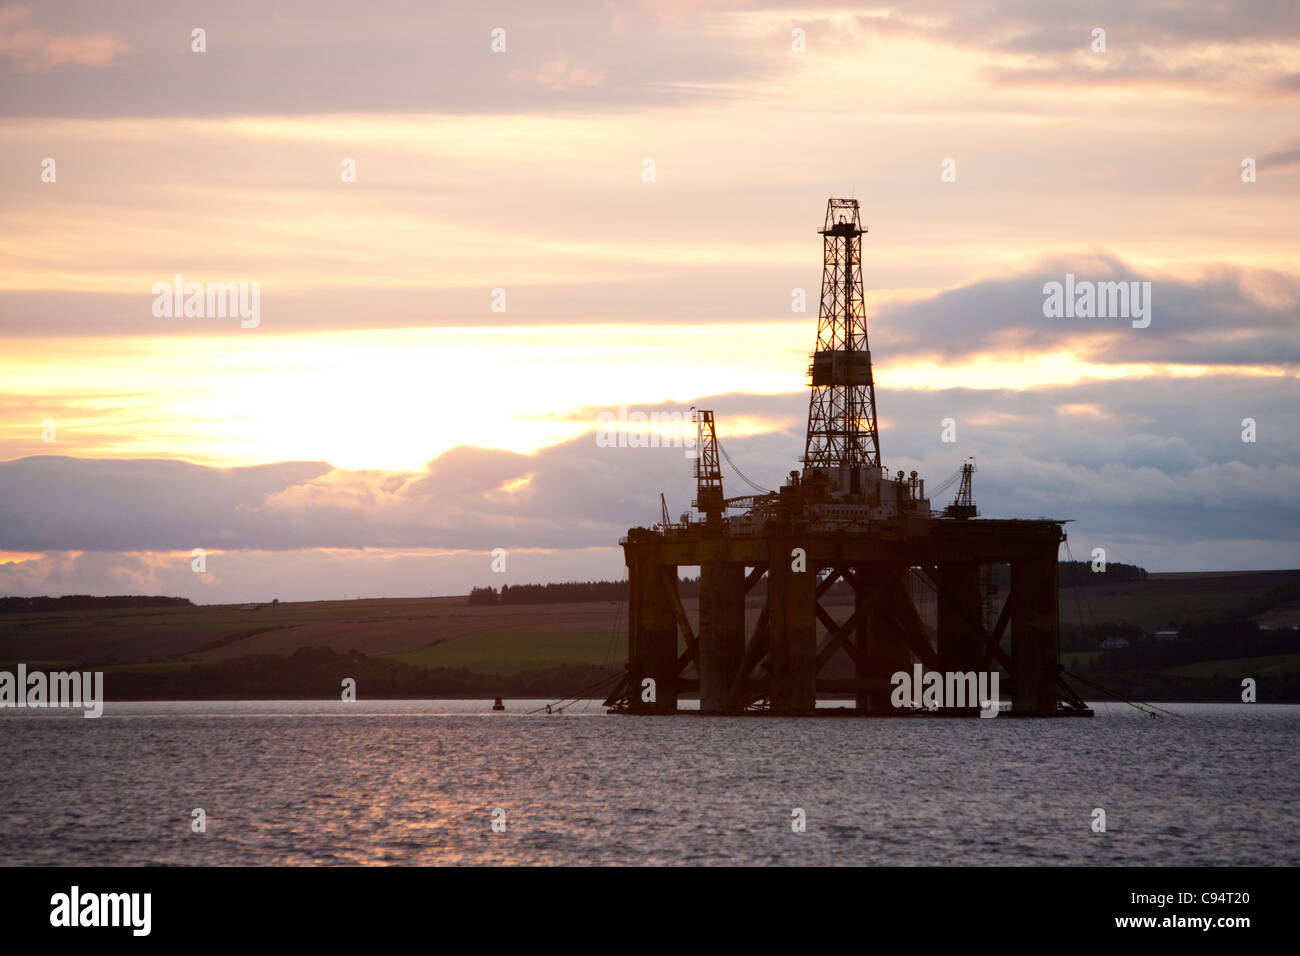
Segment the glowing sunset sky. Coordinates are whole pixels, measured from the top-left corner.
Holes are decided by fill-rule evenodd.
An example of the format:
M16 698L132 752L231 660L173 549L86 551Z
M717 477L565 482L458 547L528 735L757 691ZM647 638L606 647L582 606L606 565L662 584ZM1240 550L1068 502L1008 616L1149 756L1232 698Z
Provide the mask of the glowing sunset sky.
M425 3L53 3L0 6L0 594L163 592L214 601L465 592L471 584L622 576L618 534L657 518L659 491L680 512L694 492L681 450L597 448L594 417L603 410L716 408L723 441L745 473L774 488L802 452L807 354L814 344L825 199L852 195L862 202L867 305L886 465L942 480L969 454L980 461L975 493L985 514L1067 517L1075 557L1096 546L1153 570L1300 567L1300 265L1300 17L1289 3L1038 4L490 3L435 10ZM1153 323L1043 317L1043 284L1066 276L1152 282ZM155 317L151 288L178 273L195 282L260 282L260 319ZM489 580L487 551L511 549L510 574ZM189 573L192 547L221 553L204 576ZM939 441L943 418L956 419L958 443ZM206 30L206 52L191 51L193 29ZM492 52L492 29L505 29L506 51ZM806 290L808 312L793 312L794 289ZM1246 417L1257 421L1257 441L1241 441Z

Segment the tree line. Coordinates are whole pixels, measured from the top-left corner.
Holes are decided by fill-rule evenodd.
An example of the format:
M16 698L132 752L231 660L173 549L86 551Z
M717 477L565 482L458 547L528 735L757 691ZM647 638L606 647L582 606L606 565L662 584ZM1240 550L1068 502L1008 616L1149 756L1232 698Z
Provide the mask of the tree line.
M474 606L543 604L624 601L628 598L628 581L584 581L541 584L503 585L499 591L493 587L474 587L469 594L469 603ZM684 597L698 596L699 583L697 578L680 580L678 594Z

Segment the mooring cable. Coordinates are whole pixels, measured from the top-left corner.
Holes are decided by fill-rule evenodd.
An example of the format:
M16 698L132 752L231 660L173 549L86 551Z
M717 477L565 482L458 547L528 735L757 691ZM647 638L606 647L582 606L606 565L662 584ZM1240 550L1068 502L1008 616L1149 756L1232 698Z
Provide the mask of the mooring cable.
M1150 716L1157 717L1161 714L1181 718L1185 715L1166 710L1148 702L1135 702L1100 685L1068 670L1065 674L1083 682L1129 705ZM1149 710L1142 709L1149 708Z
M621 619L624 599L621 593L617 600L613 620L610 626L610 640L604 662L604 666L611 667L613 663L613 655L618 635L617 628ZM584 714L589 707L590 701L595 698L588 698L584 705L583 710ZM627 583L629 579L625 577L621 583Z
M1137 703L1094 682L1080 676L1071 671L1065 671L1066 675L1073 677L1151 716L1160 716L1155 711L1171 716L1180 718L1184 716L1164 709L1145 701ZM1076 577L1075 584L1078 593L1076 599L1081 596L1084 604L1092 621L1094 639L1099 637L1099 626L1083 588ZM1065 544L1068 557L1073 564L1077 563L1073 557L1072 551L1067 540ZM1143 710L1144 706L1151 710Z
M569 702L576 702L588 695L594 690L613 681L622 678L622 674L617 673L605 677L574 695L571 695L525 713L529 715L534 714L562 705L569 706Z

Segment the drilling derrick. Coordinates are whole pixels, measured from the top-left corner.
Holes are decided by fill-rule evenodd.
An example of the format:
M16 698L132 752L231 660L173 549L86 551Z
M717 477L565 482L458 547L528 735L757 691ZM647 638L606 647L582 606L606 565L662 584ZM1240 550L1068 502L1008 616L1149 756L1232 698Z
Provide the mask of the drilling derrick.
M812 386L804 457L804 482L824 486L831 497L862 496L867 489L867 471L879 472L880 458L873 380L867 334L861 265L861 237L864 232L856 199L829 199L824 224L824 263L817 342L809 372Z
M909 482L901 472L893 480L884 472L880 454L874 385L866 322L861 261L861 237L867 230L862 226L857 199L829 199L823 228L824 262L817 342L809 370L811 389L802 478L804 500L825 520L875 520L892 518L904 512L928 514L923 484L913 472Z

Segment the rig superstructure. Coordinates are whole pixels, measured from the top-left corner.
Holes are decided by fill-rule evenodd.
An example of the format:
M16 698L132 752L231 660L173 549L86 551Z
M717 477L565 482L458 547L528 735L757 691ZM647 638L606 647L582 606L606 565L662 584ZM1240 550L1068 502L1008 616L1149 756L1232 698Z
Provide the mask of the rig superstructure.
M1062 520L979 519L973 496L974 462L969 460L932 492L938 495L960 481L953 503L935 515L918 472L889 474L882 462L861 270L863 233L857 200L831 198L822 228L824 265L816 347L811 357L808 424L801 471L791 471L779 490L725 498L714 412L696 411L695 507L703 519L670 522L666 506L656 528L632 528L622 542L629 574L628 670L605 703L616 710L637 713L677 713L679 695L698 692L701 713L806 715L817 712L818 696L853 696L852 713L895 716L912 711L894 706L892 674L922 670L961 674L997 670L1011 701L1010 714L1021 716L1088 716L1092 713L1060 676L1057 553L1065 537ZM678 593L678 567L700 567L698 633ZM985 613L991 569L1009 564L1010 590L995 617ZM823 606L823 598L841 581L850 588L852 611L840 621ZM918 582L935 595L936 621L928 628L912 597ZM826 667L838 654L852 661L852 676L829 676ZM979 713L973 706L939 708L948 715ZM748 627L747 607L757 616ZM767 596L756 599L761 581Z

